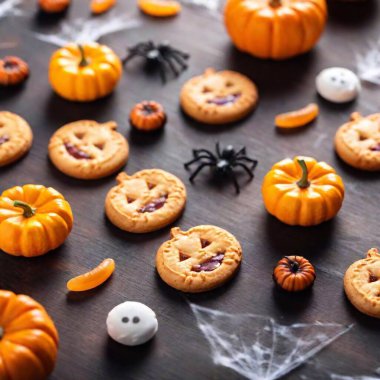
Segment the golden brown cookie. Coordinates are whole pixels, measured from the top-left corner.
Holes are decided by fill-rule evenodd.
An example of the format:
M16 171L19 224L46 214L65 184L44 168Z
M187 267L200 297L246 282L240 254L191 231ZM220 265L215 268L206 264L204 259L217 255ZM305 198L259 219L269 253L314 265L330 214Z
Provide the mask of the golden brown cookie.
M121 229L129 232L138 233L144 233L154 231L162 228L174 222L182 213L184 209L186 201L186 190L182 181L175 176L162 170L156 169L147 169L138 172L130 176L125 173L120 173L117 177L118 185L112 188L107 195L105 203L105 210L108 217L112 223Z
M380 113L371 115L363 118L359 113L353 113L351 116L351 121L341 126L338 130L335 137L335 148L340 158L348 164L358 169L370 171L376 171L380 170Z
M354 262L347 270L344 277L344 288L347 296L351 303L360 311L365 314L373 317L380 318L380 254L376 248L371 248L367 254L367 258Z
M234 275L240 264L242 257L242 250L240 244L232 234L221 228L209 225L201 225L192 228L185 232L176 227L171 230L171 239L163 243L157 252L156 261L157 270L161 278L170 286L184 292L196 293L211 290L222 285Z
M10 112L2 111L0 114L0 167L11 163L17 160L27 153L32 145L33 137L32 131L28 123L22 117Z
M258 100L258 93L255 84L247 77L239 73L232 71L223 71L217 72L213 69L207 69L202 75L192 78L183 86L180 96L180 102L183 109L189 116L203 123L212 124L221 124L233 122L243 118L249 114L254 108Z
M109 175L120 169L127 162L129 151L128 143L124 137L116 131L117 125L114 121L100 124L95 121L85 120L81 120L66 125L57 130L50 140L49 147L49 156L54 165L61 171L69 176L81 179L98 179Z

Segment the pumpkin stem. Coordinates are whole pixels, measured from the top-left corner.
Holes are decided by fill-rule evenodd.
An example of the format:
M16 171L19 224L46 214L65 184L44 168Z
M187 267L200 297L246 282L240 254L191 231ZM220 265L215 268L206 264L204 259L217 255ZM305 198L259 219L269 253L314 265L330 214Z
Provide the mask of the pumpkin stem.
M310 183L308 179L308 171L307 166L304 160L297 160L298 164L301 166L302 172L302 176L300 180L297 183L298 186L303 189L309 187L310 185Z
M89 64L86 58L83 46L80 44L78 44L78 48L80 53L81 59L79 63L80 68L81 67L84 67L88 65Z
M300 265L299 267L299 262L295 260L291 260L287 255L286 258L287 259L289 263L290 271L293 273L297 273L299 269Z
M23 216L27 218L29 218L35 215L35 213L36 209L31 207L30 205L24 202L20 201L14 201L13 206L22 208L24 211Z
M4 330L3 327L0 326L0 341L2 339L4 334Z
M274 7L280 7L282 4L282 0L270 0L269 2L269 6Z

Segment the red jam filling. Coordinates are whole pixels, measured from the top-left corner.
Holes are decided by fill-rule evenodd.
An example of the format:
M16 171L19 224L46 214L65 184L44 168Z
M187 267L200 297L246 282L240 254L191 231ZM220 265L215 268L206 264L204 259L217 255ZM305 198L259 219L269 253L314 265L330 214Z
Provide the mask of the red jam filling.
M4 136L0 136L0 145L1 145L10 140L9 136L7 135L2 135Z
M241 95L241 93L235 93L237 94L232 94L222 97L218 97L208 100L207 103L212 104L219 105L217 106L222 106L235 103L237 99L239 99Z
M370 148L371 151L380 152L380 143L379 143L375 146Z
M70 143L66 143L64 144L67 151L71 156L77 159L90 159L91 157L91 156Z
M155 211L163 207L167 201L168 195L164 195L156 199L144 206L139 209L138 212L143 213L149 212L150 213Z
M200 264L195 265L192 267L192 271L199 272L204 271L209 272L214 270L218 268L221 264L224 258L224 253L220 253L206 261Z

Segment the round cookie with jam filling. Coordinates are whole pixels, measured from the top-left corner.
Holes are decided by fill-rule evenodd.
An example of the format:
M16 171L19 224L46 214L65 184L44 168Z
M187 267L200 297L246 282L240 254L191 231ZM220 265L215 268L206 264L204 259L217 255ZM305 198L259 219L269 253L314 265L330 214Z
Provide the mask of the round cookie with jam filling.
M21 117L13 113L5 111L1 111L0 114L0 167L7 165L16 161L26 154L30 150L33 139L33 133L28 123Z
M49 156L54 165L62 172L71 177L82 179L96 179L108 176L117 171L127 162L129 151L128 143L124 137L116 131L118 125L113 121L100 124L95 121L85 120L81 120L66 125L57 130L50 140L49 147Z
M186 202L187 195L185 186L180 179L170 173L157 169L147 169L138 172L130 176L125 173L120 173L116 178L118 185L114 187L108 192L105 203L105 207L106 215L113 224L123 230L134 233L144 233L154 231L162 228L174 222L183 212Z
M209 225L202 225L191 228L187 231L182 231L178 228L171 229L171 239L163 243L157 252L156 261L156 268L162 280L172 287L184 292L195 293L207 291L211 290L220 286L232 278L239 267L242 259L242 250L240 244L232 234L221 228Z
M338 130L335 137L335 148L340 158L348 164L358 169L369 171L380 171L380 113L370 115L366 117L361 116L358 112L351 115L351 121L341 126Z
M196 120L208 124L221 124L230 123L241 119L248 115L255 107L258 100L258 92L254 83L247 77L239 73L232 71L223 71L217 72L213 69L207 69L202 75L192 78L183 86L180 96L180 102L183 109L187 114Z

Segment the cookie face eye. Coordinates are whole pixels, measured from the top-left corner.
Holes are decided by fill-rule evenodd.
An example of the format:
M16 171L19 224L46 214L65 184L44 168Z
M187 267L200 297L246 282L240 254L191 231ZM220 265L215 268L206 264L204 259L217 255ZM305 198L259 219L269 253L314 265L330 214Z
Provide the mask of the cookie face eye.
M181 262L186 260L190 258L190 256L189 256L184 253L180 251L179 254L179 261Z
M4 136L0 136L0 146L5 143L9 141L10 139L11 138L7 135L2 135Z
M168 196L167 193L166 195L162 196L151 201L151 202L144 206L139 209L138 212L143 213L151 213L158 210L164 206L167 200Z
M80 140L84 138L85 134L86 133L80 132L75 132L74 134L76 138L78 138Z
M370 283L378 281L378 277L374 275L371 273L369 275L369 281Z
M122 323L128 323L129 322L129 318L127 317L123 317L122 319Z
M85 152L81 150L74 145L70 143L65 143L64 145L66 149L67 152L73 157L77 159L91 159L91 156L89 155Z
M202 249L203 248L205 248L211 244L211 242L205 239L200 239Z

